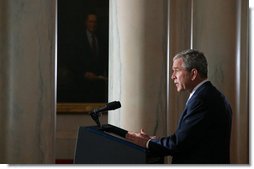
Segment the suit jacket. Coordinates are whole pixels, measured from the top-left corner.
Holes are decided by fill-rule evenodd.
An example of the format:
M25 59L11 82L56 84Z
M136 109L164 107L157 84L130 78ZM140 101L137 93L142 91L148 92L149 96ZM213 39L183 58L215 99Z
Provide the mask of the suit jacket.
M69 60L68 65L75 74L78 75L83 76L80 78L83 78L84 73L87 72L93 72L97 74L98 75L103 75L107 76L108 62L107 58L108 56L107 49L107 45L105 45L104 41L101 39L99 35L97 36L98 48L97 54L95 57L93 54L92 49L89 42L88 37L85 31L79 35L78 45L77 43L77 45L72 48L74 48L73 53Z
M230 162L230 139L231 131L232 111L230 106L225 97L208 81L201 85L195 92L189 101L181 115L177 128L174 134L170 136L158 139L152 139L149 143L148 147L153 152L162 155L171 155L173 158L171 163L186 164L225 164Z

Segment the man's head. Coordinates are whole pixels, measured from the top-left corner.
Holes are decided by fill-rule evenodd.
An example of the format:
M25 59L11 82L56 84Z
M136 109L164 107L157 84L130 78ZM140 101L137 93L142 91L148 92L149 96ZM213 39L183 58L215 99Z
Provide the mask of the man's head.
M86 22L85 22L87 30L92 33L95 32L97 24L97 16L96 15L91 13L92 14L88 14L86 18Z
M194 88L194 87L207 78L208 71L207 66L207 61L203 53L193 49L190 49L183 51L175 55L173 59L172 74L171 78L174 82L177 88L178 92L187 90L187 91L191 92Z

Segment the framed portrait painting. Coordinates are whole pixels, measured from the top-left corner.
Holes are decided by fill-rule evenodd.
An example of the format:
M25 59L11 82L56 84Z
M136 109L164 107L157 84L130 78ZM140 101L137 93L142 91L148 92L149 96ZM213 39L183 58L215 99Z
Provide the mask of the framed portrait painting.
M105 103L108 99L108 52L109 6L109 0L58 0L57 7L57 88L57 113L71 112L75 113L79 112L88 111Z

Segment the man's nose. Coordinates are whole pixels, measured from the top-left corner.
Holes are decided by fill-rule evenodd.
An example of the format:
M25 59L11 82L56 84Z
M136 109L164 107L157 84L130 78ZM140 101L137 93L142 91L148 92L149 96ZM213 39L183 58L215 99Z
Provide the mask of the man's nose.
M175 78L175 77L174 73L172 73L171 78L173 81Z

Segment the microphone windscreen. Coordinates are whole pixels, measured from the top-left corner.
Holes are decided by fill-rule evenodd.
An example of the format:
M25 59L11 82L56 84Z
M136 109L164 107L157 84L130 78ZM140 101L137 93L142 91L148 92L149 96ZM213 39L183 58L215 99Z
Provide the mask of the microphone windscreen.
M107 109L109 110L113 110L117 109L121 107L121 103L118 101L113 101L115 102L111 102L107 104Z

